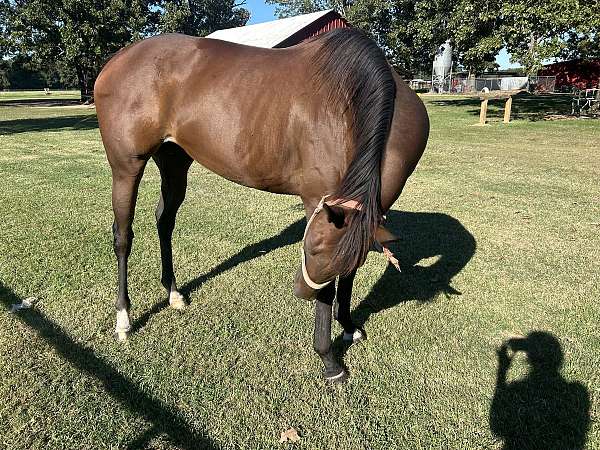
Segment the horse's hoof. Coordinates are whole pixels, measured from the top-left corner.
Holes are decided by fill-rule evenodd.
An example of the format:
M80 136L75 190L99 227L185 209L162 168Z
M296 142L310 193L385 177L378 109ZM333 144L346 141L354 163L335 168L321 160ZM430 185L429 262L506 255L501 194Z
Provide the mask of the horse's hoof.
M355 344L362 341L366 340L367 338L366 332L362 329L357 327L353 333L348 333L344 332L342 338L345 344Z
M124 342L127 341L128 333L127 331L115 331L114 336L115 334L115 338L120 342Z
M171 291L169 295L169 303L171 307L177 310L183 310L187 307L187 303L184 298L183 295L176 291Z
M326 383L329 384L341 384L345 383L348 379L349 375L346 371L342 369L338 374L330 374L327 372L325 372L324 377Z
M122 341L126 341L128 333L131 329L128 312L125 308L117 311L116 317L115 334L117 340Z

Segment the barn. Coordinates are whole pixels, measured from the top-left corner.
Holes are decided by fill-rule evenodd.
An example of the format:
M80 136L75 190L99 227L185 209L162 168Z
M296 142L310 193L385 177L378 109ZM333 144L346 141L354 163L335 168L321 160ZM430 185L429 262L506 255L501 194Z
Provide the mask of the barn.
M334 10L330 9L313 13L257 24L234 28L219 30L206 37L247 45L266 48L282 48L298 44L314 36L324 33L333 29L349 27L348 22Z
M560 62L544 66L538 73L538 75L545 76L556 76L556 89L568 89L575 88L579 89L594 88L598 87L600 80L600 59L596 59L586 60L579 59L575 60Z

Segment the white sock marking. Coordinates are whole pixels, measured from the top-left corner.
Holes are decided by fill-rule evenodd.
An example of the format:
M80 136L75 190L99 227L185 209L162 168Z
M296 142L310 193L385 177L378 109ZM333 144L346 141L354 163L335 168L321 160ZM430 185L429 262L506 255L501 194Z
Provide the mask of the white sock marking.
M130 331L131 327L130 325L128 313L126 309L121 310L117 311L117 317L115 331L118 335L121 340L121 334L125 334Z
M343 340L345 341L349 341L356 342L364 338L363 334L358 328L352 333L348 333L344 332L343 336Z
M172 290L169 295L169 302L170 306L176 309L184 309L187 305L187 304L182 294L175 290Z

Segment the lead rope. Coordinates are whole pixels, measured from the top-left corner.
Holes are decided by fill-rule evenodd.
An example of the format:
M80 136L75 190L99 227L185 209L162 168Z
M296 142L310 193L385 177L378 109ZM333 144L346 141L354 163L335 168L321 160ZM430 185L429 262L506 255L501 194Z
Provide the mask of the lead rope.
M383 244L381 244L383 251L384 254L390 263L400 272L401 272L401 270L398 259L393 254L390 249Z

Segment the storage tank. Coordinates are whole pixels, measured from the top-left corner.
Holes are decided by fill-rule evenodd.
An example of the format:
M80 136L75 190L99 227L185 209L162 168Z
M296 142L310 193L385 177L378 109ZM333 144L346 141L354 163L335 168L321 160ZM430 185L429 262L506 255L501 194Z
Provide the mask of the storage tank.
M439 47L433 61L432 78L432 89L437 92L444 92L450 90L450 83L452 71L452 48L449 40L448 40Z

